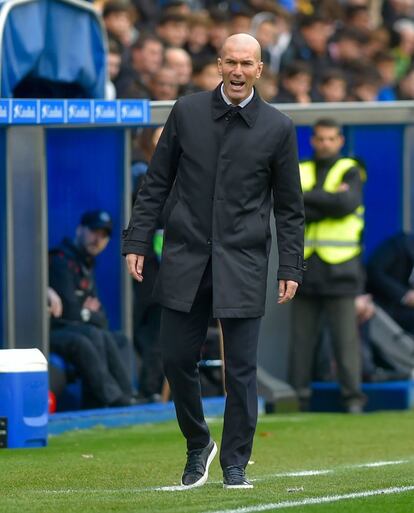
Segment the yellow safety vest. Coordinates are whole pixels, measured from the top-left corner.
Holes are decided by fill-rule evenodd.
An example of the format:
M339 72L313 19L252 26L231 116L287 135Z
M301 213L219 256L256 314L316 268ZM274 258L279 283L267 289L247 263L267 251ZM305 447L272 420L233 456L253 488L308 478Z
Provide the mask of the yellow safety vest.
M326 218L320 221L307 223L305 231L305 247L304 256L306 260L315 252L325 262L331 264L338 264L349 260L361 253L360 239L364 224L363 215L365 210L361 204L354 212L341 218ZM343 176L352 167L358 167L361 171L362 178L365 182L365 173L356 160L349 158L341 158L329 170L323 185L323 190L332 193L336 192L339 186L343 181ZM316 170L314 161L308 161L300 163L300 173L302 188L304 192L311 190L316 182Z

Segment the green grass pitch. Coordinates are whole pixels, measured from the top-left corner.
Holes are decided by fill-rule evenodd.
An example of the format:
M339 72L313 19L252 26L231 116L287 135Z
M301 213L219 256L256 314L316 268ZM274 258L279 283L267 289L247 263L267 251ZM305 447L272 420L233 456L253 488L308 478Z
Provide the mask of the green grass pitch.
M223 490L218 457L211 465L209 483L200 489L180 491L158 489L178 485L185 460L185 446L175 422L110 429L98 428L51 437L46 449L13 449L0 451L0 513L36 512L71 513L144 513L188 513L282 511L318 513L414 513L414 411L403 411L361 415L321 414L281 414L261 417L257 429L252 460L247 469L255 487L251 490ZM220 419L209 419L212 434L219 443L222 424Z

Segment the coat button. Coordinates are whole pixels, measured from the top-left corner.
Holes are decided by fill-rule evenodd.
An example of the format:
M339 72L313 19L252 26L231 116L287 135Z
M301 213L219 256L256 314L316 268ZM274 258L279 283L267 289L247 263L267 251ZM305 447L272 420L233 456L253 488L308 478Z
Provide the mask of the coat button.
M212 244L212 240L210 239L208 239L207 242L208 245L211 245Z

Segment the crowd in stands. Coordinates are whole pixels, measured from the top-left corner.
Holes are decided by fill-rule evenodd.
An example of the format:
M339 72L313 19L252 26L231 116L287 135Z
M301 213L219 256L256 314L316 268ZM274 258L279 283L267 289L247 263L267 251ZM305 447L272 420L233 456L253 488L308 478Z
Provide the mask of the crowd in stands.
M257 86L266 101L277 103L296 103L352 101L385 101L414 99L414 0L216 0L101 0L94 3L102 14L109 41L108 64L110 79L107 92L108 98L150 98L154 100L172 100L189 93L213 88L221 81L216 68L217 54L225 38L233 33L244 32L252 34L261 44L263 51L264 73Z

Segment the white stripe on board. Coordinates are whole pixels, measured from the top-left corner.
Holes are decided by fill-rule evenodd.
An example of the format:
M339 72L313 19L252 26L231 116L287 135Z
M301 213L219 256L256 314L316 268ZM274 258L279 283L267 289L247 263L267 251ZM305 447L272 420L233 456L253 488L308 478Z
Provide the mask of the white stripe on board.
M347 500L383 495L388 495L414 491L414 486L405 486L403 487L396 487L374 490L370 490L363 492L357 492L348 494L318 497L312 498L307 498L295 501L285 501L277 503L261 504L254 506L242 507L234 509L219 510L207 512L205 513L255 513L265 511L281 509L300 506L313 505L336 502Z

